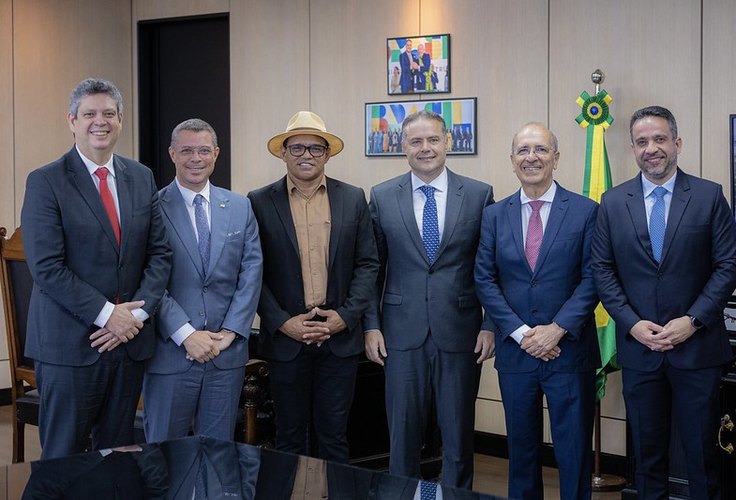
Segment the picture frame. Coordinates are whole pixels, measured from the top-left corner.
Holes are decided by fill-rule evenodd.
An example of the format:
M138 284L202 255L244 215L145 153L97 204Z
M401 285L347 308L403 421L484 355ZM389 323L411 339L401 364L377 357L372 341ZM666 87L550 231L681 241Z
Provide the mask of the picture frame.
M448 155L477 155L477 97L464 98L378 102L365 103L365 110L364 134L365 142L365 156L371 157L378 156L403 156L401 145L401 127L405 118L411 114L421 110L433 111L444 118L447 127Z
M429 35L387 38L387 94L392 95L433 94L450 93L450 34L445 34ZM407 44L410 44L410 54L406 54Z
M729 139L730 151L730 167L731 189L731 208L736 216L736 114L729 114L729 133L730 141Z

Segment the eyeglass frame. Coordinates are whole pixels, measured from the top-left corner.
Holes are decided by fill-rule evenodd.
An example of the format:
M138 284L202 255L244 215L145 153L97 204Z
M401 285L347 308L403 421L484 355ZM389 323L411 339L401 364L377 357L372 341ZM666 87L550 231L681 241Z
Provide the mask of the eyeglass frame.
M212 148L205 146L198 148L194 148L185 146L175 152L181 155L187 157L192 157L196 153L199 157L204 158L208 158L214 155L217 148Z
M292 144L283 146L293 157L302 157L308 150L310 154L313 158L320 158L324 156L329 148L329 146L320 144L312 144L308 145L300 144ZM291 149L296 147L299 148L304 148L301 154L295 154ZM319 154L315 154L312 149L316 147L324 150Z
M537 156L544 156L557 151L551 147L544 145L535 145L533 148L525 146L520 147L520 148L513 152L514 156L525 157L529 156L533 153ZM529 151L525 152L522 150L527 149L528 147Z

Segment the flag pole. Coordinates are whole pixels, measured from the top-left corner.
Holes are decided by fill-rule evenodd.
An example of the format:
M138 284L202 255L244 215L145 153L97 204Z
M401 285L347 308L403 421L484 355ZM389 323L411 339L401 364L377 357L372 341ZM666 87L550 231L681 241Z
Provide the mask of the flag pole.
M592 490L597 492L610 491L619 491L623 489L626 483L626 479L618 475L604 474L601 473L601 407L601 400L597 398L595 405L594 434L594 468L592 482ZM591 79L594 85L594 96L598 96L600 92L600 86L606 77L600 69L596 69L591 75Z

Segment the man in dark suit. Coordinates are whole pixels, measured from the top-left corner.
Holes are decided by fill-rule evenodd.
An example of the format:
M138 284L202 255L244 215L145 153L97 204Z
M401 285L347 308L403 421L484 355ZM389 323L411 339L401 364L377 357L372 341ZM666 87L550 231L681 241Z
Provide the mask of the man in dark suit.
M347 420L353 397L358 360L363 344L360 318L370 302L379 266L367 203L363 190L325 176L325 163L343 149L343 140L327 131L322 119L314 113L302 110L292 117L285 132L277 135L268 142L268 150L286 163L287 175L274 183L249 194L259 225L264 257L264 281L258 310L261 320L259 354L269 360L271 394L274 400L277 449L305 455L310 454L308 443L316 443L317 457L347 463L348 447L346 436ZM310 422L317 434L308 440Z
M493 353L493 335L487 322L481 330L482 311L475 292L473 265L479 237L482 209L493 201L490 185L455 174L445 167L447 132L444 119L435 113L422 111L406 117L402 125L402 147L412 171L373 187L370 208L382 268L374 292L374 303L364 319L366 353L369 359L385 367L387 412L390 435L390 473L412 477L420 477L420 454L433 395L435 399L443 449L442 484L471 489L473 473L473 444L475 405L482 362Z
M412 39L406 39L404 51L399 55L400 61L401 73L400 80L401 94L414 93L414 83L417 65L417 60L416 55L412 53Z
M114 84L103 80L87 79L73 90L67 121L76 145L60 159L29 174L21 217L26 255L34 283L29 309L26 355L34 359L41 400L39 423L42 458L53 458L84 451L91 431L94 449L130 444L133 440L133 423L143 377L144 360L153 355L155 343L150 317L155 313L167 282L170 269L170 252L158 204L158 194L151 171L140 163L112 154L122 126L122 97Z
M720 498L718 450L716 446L719 417L719 383L724 366L733 358L724 324L723 310L736 285L736 224L719 185L687 174L678 168L677 159L682 147L675 119L668 109L652 106L634 112L630 124L632 150L642 174L603 194L592 246L593 273L602 303L615 321L618 359L623 369L623 391L636 461L636 485L640 498L667 498L670 431L672 421L678 427L687 462L690 498Z
M560 496L564 499L591 498L591 448L595 395L595 369L601 364L593 311L598 301L590 265L590 249L598 206L594 201L566 190L553 180L560 155L556 136L541 123L528 123L515 135L512 143L511 164L522 186L518 192L484 210L475 270L477 292L482 305L496 326L496 363L506 420L509 466L508 497L522 499L543 498L542 472L540 452L543 416L542 397L546 395L555 454L560 476Z
M177 125L172 132L169 153L176 170L175 180L160 192L160 205L173 253L173 265L167 289L156 317L157 335L156 353L146 364L143 391L146 441L153 442L185 437L193 427L194 433L224 440L232 440L248 355L248 341L261 290L262 260L257 223L247 198L210 184L209 179L214 170L219 151L216 133L208 123L200 119L189 119Z

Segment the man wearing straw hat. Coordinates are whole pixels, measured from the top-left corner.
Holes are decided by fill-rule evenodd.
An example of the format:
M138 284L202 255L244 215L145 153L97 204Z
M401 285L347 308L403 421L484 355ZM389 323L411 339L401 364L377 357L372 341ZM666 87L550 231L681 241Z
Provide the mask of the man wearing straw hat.
M259 354L269 361L271 390L276 414L276 447L280 450L342 462L349 460L346 427L353 396L359 354L363 349L361 317L369 303L379 267L370 216L363 190L325 176L324 168L328 160L342 151L344 144L340 138L328 132L322 119L311 111L300 111L289 120L286 131L271 138L268 143L268 150L286 163L286 175L276 182L248 194L259 224L264 258L264 280L258 311L261 318ZM309 436L310 421L316 435Z

